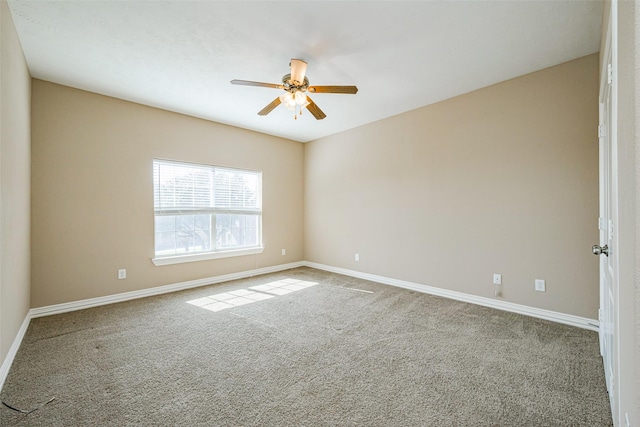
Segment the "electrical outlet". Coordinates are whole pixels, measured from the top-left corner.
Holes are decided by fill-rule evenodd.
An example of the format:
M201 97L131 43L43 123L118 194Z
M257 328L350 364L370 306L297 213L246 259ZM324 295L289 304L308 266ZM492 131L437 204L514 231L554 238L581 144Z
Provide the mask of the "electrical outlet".
M501 285L502 283L502 279L501 274L494 274L493 277L493 284L497 285Z
M546 290L546 281L541 279L535 279L535 290L541 292L545 292Z
M355 261L359 261L360 258L358 253L355 253Z
M286 249L282 249L281 252L283 256L286 255Z
M118 278L119 280L126 279L126 269L119 269L118 272Z

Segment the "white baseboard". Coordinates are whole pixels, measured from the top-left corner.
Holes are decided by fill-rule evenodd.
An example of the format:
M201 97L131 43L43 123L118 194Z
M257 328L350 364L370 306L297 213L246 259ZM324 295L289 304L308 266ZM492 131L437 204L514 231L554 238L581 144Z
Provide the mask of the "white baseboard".
M2 390L3 386L15 357L24 337L29 325L31 318L31 311L29 311L25 317L25 318L2 364L0 367L0 391Z
M304 266L304 261L284 264L211 277L150 288L100 297L59 304L47 306L31 309L31 318L35 318L57 314L126 301L178 291L203 286L276 272Z
M464 293L396 279L330 266L307 261L303 264L309 267L345 275L403 288L474 304L510 312L526 315L555 322L595 331L599 331L599 324L598 320L581 317L513 303Z
M403 288L470 303L497 309L526 315L591 330L598 331L600 323L596 320L523 305L445 289L387 277L306 261L291 263L194 280L134 291L31 309L28 318L34 318L51 315L146 297L244 278L305 266Z
M596 320L522 305L473 295L391 278L305 261L297 262L250 270L156 287L106 296L30 309L25 318L0 368L0 392L29 325L31 319L136 299L234 280L286 270L299 267L305 266L398 287L479 305L530 316L595 331L599 330L599 322Z
M250 270L195 280L161 286L152 288L71 302L30 309L27 314L0 368L0 391L1 391L15 357L30 323L31 319L94 307L177 291L234 280L301 267L305 265L304 261L297 262Z

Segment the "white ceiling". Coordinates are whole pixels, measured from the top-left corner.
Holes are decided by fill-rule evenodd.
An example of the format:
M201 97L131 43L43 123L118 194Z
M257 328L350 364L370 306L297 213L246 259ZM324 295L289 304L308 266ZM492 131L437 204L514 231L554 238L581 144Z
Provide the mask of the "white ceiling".
M602 1L352 1L254 1L40 1L8 0L32 77L302 142L310 141L522 75L599 51ZM307 60L310 85L358 85L357 95L315 94L311 96L328 117L318 122L307 112L295 122L292 112L281 106L265 117L255 114L282 92L276 89L230 85L232 79L280 83L292 57Z

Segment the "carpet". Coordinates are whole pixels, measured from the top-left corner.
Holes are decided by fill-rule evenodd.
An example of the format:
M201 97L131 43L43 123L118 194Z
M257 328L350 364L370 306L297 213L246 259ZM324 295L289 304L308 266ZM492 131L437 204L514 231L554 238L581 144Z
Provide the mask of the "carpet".
M32 320L9 373L0 397L16 408L30 409L55 397L52 401L27 415L0 406L0 426L530 426L611 426L611 417L596 332L308 268L297 269Z

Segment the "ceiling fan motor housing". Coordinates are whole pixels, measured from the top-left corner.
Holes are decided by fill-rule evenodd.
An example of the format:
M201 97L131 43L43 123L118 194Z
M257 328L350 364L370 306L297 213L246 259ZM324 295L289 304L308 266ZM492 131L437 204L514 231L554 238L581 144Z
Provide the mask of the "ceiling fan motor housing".
M283 76L282 81L285 90L292 93L299 91L305 92L309 85L309 81L307 77L304 77L304 81L300 84L300 82L294 81L291 80L291 74L287 74Z

